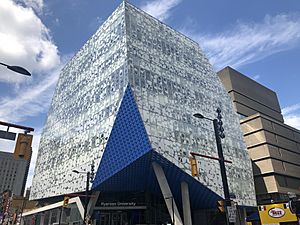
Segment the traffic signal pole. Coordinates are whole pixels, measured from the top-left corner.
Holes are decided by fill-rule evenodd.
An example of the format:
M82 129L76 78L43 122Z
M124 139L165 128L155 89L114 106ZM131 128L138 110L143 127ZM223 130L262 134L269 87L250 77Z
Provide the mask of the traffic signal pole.
M231 203L228 184L226 173L225 162L229 162L231 163L232 162L224 159L224 158L222 146L221 139L225 138L224 129L222 126L223 125L221 113L221 109L217 107L216 113L217 111L217 118L215 119L211 119L206 117L199 113L194 114L193 116L199 119L206 119L213 122L213 126L215 135L216 142L218 154L218 158L212 157L206 157L209 158L216 159L219 161L221 174L222 181L224 193L226 221L226 224L229 225L234 224L229 221L229 211L231 204ZM194 155L198 155L196 153L190 154ZM199 155L202 156L204 155Z
M218 130L218 120L214 118L213 122L215 135L217 147L218 154L220 167L221 175L223 186L225 202L226 221L229 225L233 224L235 223L230 223L229 221L227 209L228 206L231 206L231 203L229 190L227 178L226 173L225 163L222 146L221 143L221 139Z
M90 177L90 173L88 170L87 175L86 187L85 194L85 199L84 214L84 222L85 224L87 220L86 216L87 217L88 200L89 189Z
M91 168L90 171L85 172L81 172L76 170L72 170L72 172L79 174L86 174L86 183L85 194L84 213L83 224L86 224L87 222L87 217L88 203L89 197L92 197L89 194L89 186L90 182L93 183L95 174L94 170L95 168L94 161L92 161L91 166L90 164ZM76 196L80 196L82 195L77 195L76 193Z

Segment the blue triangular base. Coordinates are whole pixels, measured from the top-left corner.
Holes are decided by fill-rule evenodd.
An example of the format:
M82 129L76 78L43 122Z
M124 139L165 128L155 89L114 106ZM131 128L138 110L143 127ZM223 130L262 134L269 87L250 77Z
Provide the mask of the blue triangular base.
M130 86L128 86L125 91L121 104L112 129L110 136L103 155L98 169L95 178L92 189L94 189L103 182L129 165L134 161L148 152L151 151L151 145L149 139L136 103Z
M191 209L199 209L216 208L216 202L222 199L220 196L183 171L171 162L158 153L152 150L139 158L123 169L99 185L96 189L102 192L110 193L127 192L137 193L140 192L148 192L162 198L162 194L152 166L152 162L158 163L164 171L176 203L180 210L182 209L181 186L181 182L186 182L189 187Z

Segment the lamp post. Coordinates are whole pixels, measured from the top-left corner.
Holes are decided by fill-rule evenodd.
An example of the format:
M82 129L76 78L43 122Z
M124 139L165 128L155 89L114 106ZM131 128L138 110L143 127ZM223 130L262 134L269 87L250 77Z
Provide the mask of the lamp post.
M172 200L171 204L172 210L172 218L173 216L172 221L172 225L175 225L175 218L174 213L175 215L174 210L174 200L173 196L169 196L171 197L167 197L164 199L171 199Z
M86 174L86 180L85 197L84 214L84 219L83 217L84 223L86 223L87 211L88 201L89 185L91 181L91 184L94 180L94 174L95 176L94 169L94 161L92 161L91 166L91 170L86 172L87 171L82 171L72 170L72 172L79 174Z
M200 119L206 119L213 122L213 124L215 136L217 148L219 160L221 174L223 186L225 201L226 211L225 209L226 215L226 223L229 224L235 224L229 222L228 214L227 210L227 206L231 206L230 196L227 178L226 173L225 163L222 146L221 141L221 139L225 138L223 125L222 121L221 110L219 107L216 111L218 115L216 119L211 119L206 117L199 113L194 114L193 116Z
M31 76L30 72L25 69L25 68L18 66L14 66L8 65L4 63L0 62L0 65L7 67L7 69L14 71L14 72L22 74L27 76Z

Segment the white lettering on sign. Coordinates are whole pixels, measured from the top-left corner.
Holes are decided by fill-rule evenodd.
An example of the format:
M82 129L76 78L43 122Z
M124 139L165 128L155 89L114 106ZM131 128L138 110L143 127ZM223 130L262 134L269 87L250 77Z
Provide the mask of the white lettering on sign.
M268 212L269 216L273 217L274 218L279 218L284 216L285 215L285 211L283 209L279 208L271 208Z
M99 204L103 207L108 207L123 206L136 206L136 203L134 202L102 202Z

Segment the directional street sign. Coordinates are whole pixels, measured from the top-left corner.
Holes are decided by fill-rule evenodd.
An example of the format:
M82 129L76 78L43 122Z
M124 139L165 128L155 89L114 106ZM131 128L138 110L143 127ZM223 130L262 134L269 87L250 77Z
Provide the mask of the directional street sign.
M227 206L227 209L228 219L230 223L235 223L236 221L236 207L235 205L233 206Z
M0 130L0 138L2 139L15 140L16 136L16 133L4 131L2 130Z

